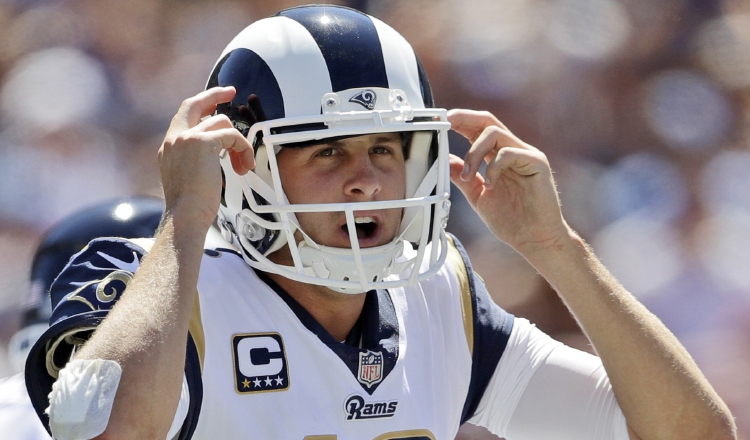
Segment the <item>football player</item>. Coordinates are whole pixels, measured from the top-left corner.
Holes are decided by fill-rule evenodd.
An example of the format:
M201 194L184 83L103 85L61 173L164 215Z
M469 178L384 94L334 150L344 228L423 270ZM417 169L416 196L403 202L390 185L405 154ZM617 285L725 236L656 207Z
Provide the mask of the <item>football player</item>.
M217 61L204 92L185 100L173 119L158 154L167 209L154 241L96 241L72 260L53 285L53 328L31 350L39 359L28 378L37 410L49 407L49 426L57 439L87 438L370 439L452 439L465 421L508 439L734 438L733 417L676 338L608 273L585 243L564 221L546 155L515 136L490 113L436 108L426 73L408 42L386 23L355 10L326 4L292 8L251 24L231 41ZM586 354L554 341L523 318L514 317L493 303L459 241L445 232L452 180L496 237L521 253L554 287L586 332L599 356ZM449 155L447 133L452 128L473 143L464 158ZM229 245L205 250L203 237L215 221ZM487 162L486 175L478 174L481 161Z
M21 327L10 340L8 352L17 374L0 380L0 430L3 439L11 440L51 438L39 420L28 397L23 372L28 352L36 340L47 330L51 309L48 293L52 282L73 255L80 251L94 238L105 236L137 238L153 236L158 225L163 211L163 201L149 197L134 197L107 201L76 212L58 222L47 230L35 252L30 271L30 287L22 306Z

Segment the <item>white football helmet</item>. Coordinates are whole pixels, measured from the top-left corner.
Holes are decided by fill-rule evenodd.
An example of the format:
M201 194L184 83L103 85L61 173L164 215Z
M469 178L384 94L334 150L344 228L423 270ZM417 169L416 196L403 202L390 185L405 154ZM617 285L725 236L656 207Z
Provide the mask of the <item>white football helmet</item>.
M448 123L445 109L435 109L428 80L411 46L398 32L378 19L349 8L329 5L314 5L288 9L250 25L234 38L219 57L206 86L234 86L238 92L232 102L220 105L217 112L228 116L236 126L255 146L256 168L242 177L234 173L228 154L221 155L224 186L217 222L224 236L236 248L251 267L302 282L325 286L343 293L359 293L373 289L409 285L425 279L436 272L445 260L446 248L445 228L449 212ZM411 132L405 147L407 186L405 199L354 203L290 204L287 200L277 166L276 153L292 143L296 148L328 139L391 132ZM354 211L395 209L403 211L400 231L389 244L375 247L359 248ZM315 242L301 229L295 212L335 212L345 213L351 248L332 248ZM268 255L288 245L295 266L281 266L269 260ZM294 239L298 230L302 239Z

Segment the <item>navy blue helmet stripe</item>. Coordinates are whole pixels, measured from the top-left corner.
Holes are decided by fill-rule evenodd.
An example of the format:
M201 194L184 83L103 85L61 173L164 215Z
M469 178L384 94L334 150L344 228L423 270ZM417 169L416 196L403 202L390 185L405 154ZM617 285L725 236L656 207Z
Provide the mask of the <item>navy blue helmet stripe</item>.
M425 107L430 108L435 107L435 104L430 83L426 73L424 67L419 58L417 58L418 76L419 74L420 85L422 96Z
M254 94L258 96L267 119L276 119L285 117L284 100L278 81L267 63L254 51L242 48L238 48L230 52L219 61L208 81L207 88L218 86L233 86L237 89L237 93L231 104L231 115L229 104L222 104L225 108L219 108L219 113L225 113L234 121L242 121L246 116L239 113L238 109L242 106L247 107L249 95ZM254 121L244 121L250 126ZM247 135L247 129L243 134Z
M316 41L327 64L333 92L355 88L370 87L378 87L389 88L385 64L378 34L374 24L368 16L356 10L345 8L315 8L303 6L282 11L280 15L293 19L303 25ZM358 44L352 45L355 40Z

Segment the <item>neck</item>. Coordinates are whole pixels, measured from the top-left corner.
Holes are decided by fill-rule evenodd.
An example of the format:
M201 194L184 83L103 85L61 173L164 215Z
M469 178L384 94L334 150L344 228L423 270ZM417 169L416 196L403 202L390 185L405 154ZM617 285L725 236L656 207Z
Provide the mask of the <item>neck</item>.
M269 277L281 287L296 301L312 315L318 323L322 326L338 341L344 341L361 315L366 295L365 293L357 294L345 294L334 291L326 287L302 283L289 279L277 274L267 273Z

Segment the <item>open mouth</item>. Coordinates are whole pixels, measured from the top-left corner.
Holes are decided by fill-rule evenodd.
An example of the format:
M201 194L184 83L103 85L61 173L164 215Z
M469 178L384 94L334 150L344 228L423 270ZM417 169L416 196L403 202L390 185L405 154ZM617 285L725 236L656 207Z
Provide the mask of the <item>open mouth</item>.
M378 225L373 217L366 216L364 217L355 217L355 226L357 233L357 238L361 240L362 239L367 239L371 238L375 235ZM347 235L350 233L346 224L345 224L340 227Z

